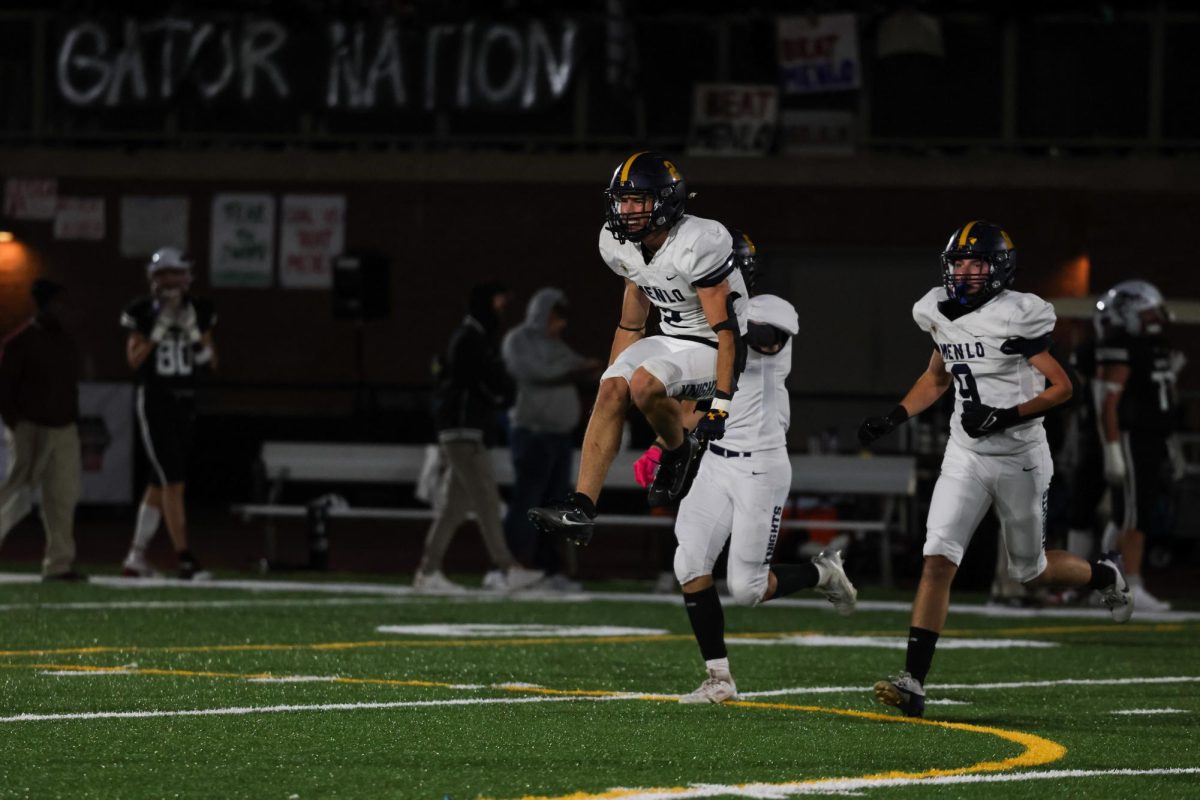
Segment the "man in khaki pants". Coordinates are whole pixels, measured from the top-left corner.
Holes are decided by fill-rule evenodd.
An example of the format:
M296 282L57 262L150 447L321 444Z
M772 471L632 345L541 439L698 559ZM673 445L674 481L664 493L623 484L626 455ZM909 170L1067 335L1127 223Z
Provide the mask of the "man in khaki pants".
M35 489L41 490L41 515L47 539L42 571L44 580L79 581L87 578L73 569L75 550L73 526L75 509L80 493L81 458L78 431L78 349L62 323L62 296L65 288L51 280L37 279L31 290L38 311L31 321L5 341L0 362L0 412L5 428L8 450L7 480L0 487L0 542L29 509L30 496Z
M435 390L435 422L444 471L434 501L435 517L426 536L424 550L412 584L417 591L435 593L462 591L463 587L449 580L442 571L444 555L469 510L475 515L488 555L497 568L496 579L484 587L514 591L529 587L543 578L544 572L523 567L508 548L501 521L501 502L488 445L496 426L496 412L506 404L512 386L498 351L496 337L511 293L501 284L484 284L471 289L467 315L453 333L445 353Z

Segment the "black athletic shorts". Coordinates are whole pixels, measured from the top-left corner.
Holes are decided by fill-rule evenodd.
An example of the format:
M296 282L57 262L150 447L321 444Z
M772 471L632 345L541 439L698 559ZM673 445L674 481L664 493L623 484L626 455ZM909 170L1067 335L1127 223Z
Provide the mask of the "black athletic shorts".
M136 396L137 414L142 443L151 466L149 480L152 485L159 486L184 482L187 457L190 451L195 413L194 398L190 395L138 385Z
M1097 510L1108 487L1104 474L1103 455L1094 444L1081 446L1077 463L1071 476L1070 489L1070 529L1092 531L1097 523Z
M1147 525L1155 518L1157 506L1164 495L1170 488L1170 463L1166 435L1159 433L1131 431L1121 431L1121 441L1126 463L1126 477L1123 487L1113 489L1113 520L1122 530L1133 529L1145 531Z

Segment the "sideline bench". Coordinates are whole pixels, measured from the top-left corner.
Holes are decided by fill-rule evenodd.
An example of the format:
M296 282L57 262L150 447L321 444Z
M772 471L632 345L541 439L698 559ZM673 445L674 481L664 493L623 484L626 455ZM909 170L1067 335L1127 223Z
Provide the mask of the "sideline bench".
M324 483L417 484L425 459L426 445L265 442L260 457L261 476L270 483L265 503L234 505L232 511L246 519L263 516L268 519L268 551L274 553L274 531L269 521L274 518L308 518L319 547L324 547L324 529L328 519L432 520L433 509L347 507L326 502L304 505L285 505L278 503L284 487L290 482ZM916 459L910 456L791 455L792 492L811 495L864 495L882 498L881 515L872 519L835 521L784 519L782 529L817 529L880 534L881 579L886 587L891 585L891 531L904 529L906 516L900 512L900 505L916 493ZM643 491L634 479L632 466L642 451L620 450L606 480L606 489ZM636 514L601 514L599 525L628 526L673 526L674 517ZM492 448L491 454L498 484L511 487L514 479L510 451L506 448ZM579 452L575 450L572 475L578 467Z

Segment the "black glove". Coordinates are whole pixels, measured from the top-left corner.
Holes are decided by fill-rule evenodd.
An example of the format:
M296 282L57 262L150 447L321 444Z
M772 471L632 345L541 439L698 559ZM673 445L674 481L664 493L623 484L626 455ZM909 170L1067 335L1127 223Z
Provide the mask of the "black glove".
M881 437L889 433L908 419L908 412L902 405L898 405L885 416L870 417L863 421L858 430L858 437L860 442L864 447Z
M963 404L961 415L961 424L964 431L972 438L980 438L1005 429L1019 422L1020 418L1016 407L1002 408L996 408L967 399Z
M695 437L702 442L718 440L724 437L726 422L729 416L728 411L731 398L729 394L721 391L717 391L709 409L701 418L693 430Z

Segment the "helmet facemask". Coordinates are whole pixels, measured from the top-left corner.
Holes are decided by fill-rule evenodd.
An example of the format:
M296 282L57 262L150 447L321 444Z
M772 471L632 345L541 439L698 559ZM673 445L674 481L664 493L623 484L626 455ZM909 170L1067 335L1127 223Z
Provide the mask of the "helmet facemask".
M1101 336L1110 331L1120 329L1133 336L1162 336L1172 318L1160 291L1153 285L1141 280L1131 280L1122 282L1107 292L1097 301L1095 322L1097 334Z
M607 204L606 217L608 228L619 241L640 242L649 235L670 226L674 222L664 203L671 198L674 192L672 187L662 187L657 193L636 189L605 190ZM621 212L622 199L628 197L641 197L654 200L652 206L647 210L632 212Z
M687 194L684 180L673 163L659 153L642 152L635 154L617 167L605 192L606 204L606 227L619 242L642 242L653 233L668 229L683 216ZM634 196L653 200L648 210L629 212L622 210L622 200Z
M151 292L154 297L160 304L173 307L181 304L190 287L192 278L190 270L184 269L170 268L157 270L149 276Z
M941 258L943 283L950 299L969 307L978 307L1012 283L1013 265L1010 252L983 253L967 250L952 250L942 253ZM982 260L987 266L987 271L972 275L956 275L956 263L965 260Z

